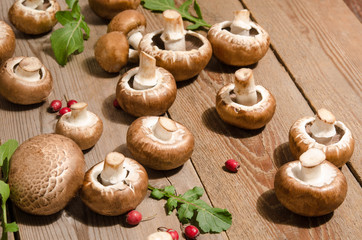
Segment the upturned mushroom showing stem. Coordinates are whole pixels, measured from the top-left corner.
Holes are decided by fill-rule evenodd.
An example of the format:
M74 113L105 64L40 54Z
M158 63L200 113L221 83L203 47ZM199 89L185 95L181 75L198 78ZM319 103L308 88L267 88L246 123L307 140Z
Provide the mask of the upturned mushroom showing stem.
M251 69L243 68L236 71L234 84L229 84L221 88L218 92L216 98L216 109L221 119L225 122L234 126L247 129L257 129L266 125L273 117L276 107L276 103L272 94L265 88L259 85L255 86L253 74Z
M160 139L164 141L169 141L172 137L172 133L176 131L177 129L176 123L170 119L169 118L161 117L160 117L157 122L153 130L155 136Z
M299 158L299 156L310 148L317 148L322 150L326 155L326 159L334 164L338 167L342 167L352 156L354 149L354 139L351 132L341 121L337 121L331 112L322 108L317 111L316 116L312 117L303 117L295 122L290 129L289 134L289 145L292 153L295 158Z
M156 59L144 52L140 52L140 66L132 69L125 73L118 82L116 89L116 98L121 108L126 112L134 116L160 115L166 112L167 110L173 103L176 98L176 94L177 88L176 83L171 73L160 67L156 67Z
M82 200L89 208L98 213L103 215L114 216L123 214L137 207L142 201L146 195L148 183L148 177L144 168L135 160L125 157L122 153L112 152L106 155L105 160L95 165L90 169L86 173L80 195Z
M230 26L230 32L234 34L248 36L250 36L250 31L252 27L251 28L250 21L250 12L247 10L237 10L239 11L234 11L234 17L233 21Z
M43 65L38 58L32 57L28 57L22 59L16 67L15 65L15 70L14 72L16 76L30 82L38 81L41 77L40 72L41 74L41 69Z
M327 214L333 211L340 206L346 197L347 189L347 184L346 179L340 170L330 162L324 160L327 158L322 150L311 148L300 156L299 161L292 161L282 166L276 173L274 184L276 196L283 205L291 211L298 214L306 216L319 216Z
M172 10L167 10L163 12L164 26L164 30L162 34L161 33L161 38L165 45L165 49L167 50L180 51L185 51L186 49L185 36L185 32L183 23L181 15L176 11Z

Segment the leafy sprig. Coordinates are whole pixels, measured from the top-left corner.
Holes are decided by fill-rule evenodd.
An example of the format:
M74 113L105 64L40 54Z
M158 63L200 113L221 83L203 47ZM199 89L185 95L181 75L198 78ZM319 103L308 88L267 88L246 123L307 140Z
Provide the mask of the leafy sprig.
M8 178L10 162L11 157L15 151L18 146L18 142L15 140L9 140L0 146L0 165L2 172L2 177L3 177L0 181L1 208L2 209L1 220L1 225L3 230L1 240L6 240L7 238L7 232L17 232L18 230L18 226L16 222L8 223L7 220L7 213L6 202L8 199L10 195L10 189L8 184L6 183Z
M71 11L59 11L56 13L56 17L59 23L65 26L53 32L50 38L53 51L56 59L59 64L63 66L67 63L68 57L76 51L78 51L78 53L83 52L84 48L83 42L89 38L90 30L87 24L84 20L84 16L81 14L81 10L77 0L66 0L66 2Z
M168 215L172 213L177 208L177 215L181 223L187 223L194 220L196 221L195 225L198 225L201 230L205 233L211 232L218 233L227 230L231 226L232 220L232 216L226 209L214 208L210 206L204 201L200 199L204 192L203 188L197 187L192 188L194 189L189 190L183 194L177 195L174 186L168 186L162 189L155 188L151 186L147 186L151 191L151 197L159 200L163 198L168 199L165 205Z
M150 10L155 11L162 12L166 10L175 10L179 12L182 17L183 18L193 23L195 23L186 27L190 30L195 30L201 27L206 27L208 28L212 26L209 24L203 19L200 7L196 0L186 0L178 9L175 5L175 4L174 0L142 0L143 7ZM193 16L189 11L189 9L192 3L193 3L193 7L197 15L197 17Z

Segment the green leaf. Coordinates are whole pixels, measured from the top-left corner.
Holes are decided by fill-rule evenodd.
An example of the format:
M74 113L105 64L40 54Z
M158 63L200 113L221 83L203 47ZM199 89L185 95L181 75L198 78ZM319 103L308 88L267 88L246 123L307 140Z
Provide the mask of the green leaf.
M152 197L159 200L160 199L164 197L165 195L165 193L161 191L160 190L155 188L153 191L152 189L151 196Z
M172 186L167 186L164 188L164 192L169 195L175 195L176 194L174 186L170 185Z
M16 222L14 222L6 224L5 229L6 232L17 232L19 229L18 224L17 226Z
M185 223L190 222L188 221L192 218L197 207L188 203L183 203L185 204L181 204L180 208L178 209L177 214L178 217L180 222Z
M181 12L188 12L189 8L193 1L194 0L188 0L186 1L180 6L178 10Z
M154 11L164 11L169 9L173 9L176 10L175 4L173 0L142 0L143 6L144 7L147 9Z
M176 208L178 204L178 203L177 199L171 197L169 198L168 199L166 204L167 214L170 215L174 209L176 209Z
M9 197L10 193L10 189L8 184L1 180L0 181L0 192L2 203L2 205L5 205L6 202Z
M199 5L196 0L194 2L194 9L198 17L198 18L202 19L203 17L202 16L201 9Z
M204 192L203 188L199 187L194 187L193 189L189 190L181 196L184 199L188 201L193 201L200 198L203 194Z
M78 5L78 0L66 0L66 2L69 8L70 8L71 10L76 2Z
M18 142L15 140L11 139L9 140L0 146L0 166L4 165L3 164L3 162L6 158L9 159L10 159L13 154L17 148L18 146Z

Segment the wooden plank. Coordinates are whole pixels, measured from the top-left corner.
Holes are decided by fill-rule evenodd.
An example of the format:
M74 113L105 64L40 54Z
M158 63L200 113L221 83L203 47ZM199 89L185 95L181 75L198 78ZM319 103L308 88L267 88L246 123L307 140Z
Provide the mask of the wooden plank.
M362 25L351 12L343 1L315 1L311 0L303 1L295 0L291 1L281 0L266 1L258 0L254 1L244 0L245 6L252 12L252 16L270 33L272 44L296 83L310 103L314 110L324 107L333 112L337 119L343 122L351 129L356 141L354 154L349 165L356 174L361 183L362 167L362 143L358 136L362 135L362 104L362 53L362 47L360 43L362 38Z
M362 2L359 0L344 0L344 1L350 9L355 15L359 20L361 23L362 21Z

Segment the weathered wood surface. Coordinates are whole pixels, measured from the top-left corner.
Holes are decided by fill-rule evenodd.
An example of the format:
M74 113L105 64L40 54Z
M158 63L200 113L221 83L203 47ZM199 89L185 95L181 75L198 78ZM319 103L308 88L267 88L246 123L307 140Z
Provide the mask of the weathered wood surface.
M288 211L278 202L273 191L273 179L277 168L292 158L287 145L289 127L300 117L313 114L313 110L323 106L331 109L339 119L347 123L354 133L357 141L352 167L360 174L361 149L358 138L361 131L361 87L361 48L355 44L361 39L361 26L345 5L335 20L327 16L315 1L304 1L305 5L295 1L243 1L257 21L268 30L272 38L273 49L254 68L255 83L265 86L272 92L277 101L277 110L272 120L265 128L254 131L246 131L224 124L217 115L214 105L216 92L223 85L231 81L233 73L236 69L222 64L213 58L197 78L178 84L178 93L176 101L169 111L170 117L184 124L195 134L196 145L192 160L179 169L168 172L149 171L151 184L159 187L173 184L180 193L195 186L203 186L211 203L215 206L229 209L233 216L233 225L225 234L202 235L202 239L358 239L362 234L361 225L362 211L359 205L362 201L361 187L345 165L342 169L347 178L349 190L345 202L332 214L316 218L301 217ZM125 135L128 127L135 118L113 108L112 103L118 76L105 73L98 65L93 56L93 47L98 38L106 32L106 22L95 16L85 1L81 1L82 10L91 28L91 37L85 44L85 52L72 57L66 67L60 67L55 61L50 48L49 34L33 38L16 31L17 41L16 55L37 56L48 66L54 77L54 91L46 103L27 107L10 104L0 97L0 125L1 139L17 138L21 143L28 138L43 133L53 132L57 117L47 112L46 108L51 100L66 97L88 102L90 110L98 114L104 122L104 132L96 146L85 153L87 169L104 158L105 154L115 150L130 156L125 144ZM166 216L163 206L165 202L146 198L138 208L144 216L156 215L155 219L145 222L134 228L125 227L121 217L103 217L92 212L76 197L62 212L49 217L36 217L22 212L15 207L13 216L20 226L18 237L22 239L142 239L162 225L182 231L175 215ZM243 8L238 0L223 1L217 0L199 0L204 18L211 24L232 18L232 11ZM159 29L162 25L161 16L139 8L145 14L148 21L147 32ZM227 158L235 158L243 164L237 174L230 174L221 168ZM0 18L8 22L7 13L12 1L7 0L0 3ZM338 30L346 21L350 21L355 30L347 26L341 31L332 30L333 22ZM343 5L342 0L335 1L329 0L329 5ZM322 11L318 14L305 15L307 6L309 12ZM315 27L313 23L317 20L324 23ZM340 42L349 40L348 45ZM328 81L332 74L335 78ZM329 92L335 95L332 99ZM351 119L346 116L353 115Z
M344 0L344 1L347 5L360 21L361 23L362 21L362 1L358 0Z

